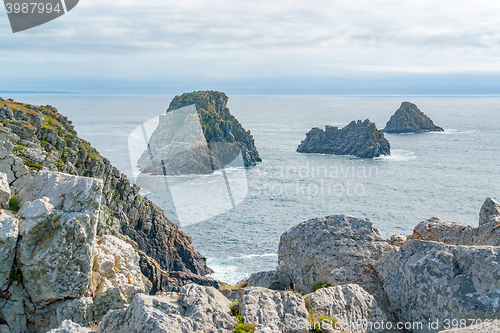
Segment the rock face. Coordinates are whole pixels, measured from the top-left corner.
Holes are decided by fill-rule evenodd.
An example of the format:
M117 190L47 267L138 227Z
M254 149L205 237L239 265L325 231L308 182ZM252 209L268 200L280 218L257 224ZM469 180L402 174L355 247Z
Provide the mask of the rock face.
M91 254L97 226L102 189L102 181L96 179L71 176L66 174L41 171L20 191L20 200L22 204L19 214L22 224L20 232L21 238L17 252L18 262L24 281L24 286L30 295L33 302L41 305L69 298L91 297L92 273L92 267ZM85 260L76 260L72 258L81 258Z
M261 161L250 132L245 130L235 117L231 115L227 106L228 97L223 93L212 91L200 91L176 96L172 101L165 115L160 116L158 126L149 139L148 147L138 161L139 166L142 173L157 175L196 174L207 174L233 163L240 158L242 166L252 166Z
M131 245L113 236L107 235L99 238L96 243L94 250L94 255L92 277L92 281L94 300L94 314L99 317L104 316L109 309L120 309L131 302L134 296L139 293L148 293L151 288L150 282L148 286L148 280L141 272L139 264L139 254L135 252Z
M338 319L337 327L350 332L354 327L356 332L381 332L384 330L373 328L374 324L370 326L357 323L376 323L387 322L387 317L377 303L376 299L357 284L348 284L332 287L322 288L313 293L306 295L305 300L310 310L317 314L324 314Z
M496 215L486 215L484 214L480 216L480 225L476 228L461 223L446 221L436 217L430 219L422 222L417 225L409 239L415 239L420 240L440 242L453 245L463 245L472 246L481 245L500 246L500 218ZM487 199L483 207L492 201L494 199ZM485 212L482 208L481 212Z
M444 131L441 127L434 125L433 121L429 117L419 110L415 104L408 102L403 102L400 107L387 123L383 131L389 133L417 133L433 131Z
M334 215L310 220L302 223L281 235L278 254L279 258L278 272L284 284L302 293L310 293L316 284L328 284L333 286L348 284L357 284L376 297L383 297L383 289L380 281L373 267L375 262L391 250L392 246L388 244L370 220L346 215Z
M256 287L248 287L243 290L242 298L239 303L240 311L245 323L253 323L257 325L256 331L267 329L272 331L287 332L307 332L308 323L307 318L307 310L303 299L298 295L292 292L280 291L272 291L264 288Z
M0 172L0 208L9 208L9 200L11 195L11 191L8 183L7 176L5 173Z
M74 323L70 320L63 321L63 322L59 328L51 330L46 333L88 333L92 332L89 329L82 327L78 324Z
M135 294L149 292L150 282L141 272L139 265L139 256L130 244L110 235L97 238L97 224L101 217L100 210L103 183L100 179L76 176L52 171L40 171L17 193L21 207L17 215L10 211L0 210L0 320L13 332L44 332L49 329L59 327L63 321L67 319L79 324L88 326L91 322L99 320L109 309L121 309L126 304L130 302Z
M180 295L172 294L164 296L149 296L141 294L136 295L127 309L111 311L104 317L96 332L101 333L120 333L124 332L137 333L147 332L156 333L187 333L200 331L226 333L231 332L236 323L236 318L231 315L230 302L220 292L213 288L194 285L187 285L182 288Z
M341 155L351 155L363 158L369 158L378 157L382 155L390 155L390 144L385 138L383 132L377 129L375 125L367 119L363 122L359 121L354 121L341 129L331 126L326 126L325 130L314 128L306 134L306 138L301 143L297 149L297 152L304 153L317 153Z
M392 308L396 311L400 322L424 322L421 332L436 332L436 329L428 328L427 323L439 320L441 331L444 327L443 318L455 318L494 319L498 317L500 293L500 268L498 264L500 257L500 251L498 247L485 246L454 246L441 243L416 240L408 241L398 249L396 248L377 262L376 267L382 280Z
M284 290L286 287L281 284L280 277L276 270L272 270L274 271L269 271L253 273L248 279L247 284L248 287L262 287L274 290Z
M479 215L479 225L480 227L487 224L494 221L492 220L500 219L500 203L497 202L497 201L492 198L487 198L481 208ZM498 221L500 224L500 220Z
M0 209L0 292L4 291L8 288L11 273L14 261L19 231L19 219L9 211Z
M5 173L13 195L17 195L36 173L41 169L64 172L70 174L101 179L103 184L102 189L101 215L97 224L97 235L114 235L136 246L160 265L161 269L167 272L176 271L192 274L205 275L213 271L206 266L206 259L194 250L190 237L180 230L178 226L167 218L161 209L148 199L139 194L139 187L130 183L126 176L118 171L108 160L104 158L86 141L79 138L71 122L52 106L36 106L0 99L0 172ZM40 207L45 203L37 202Z

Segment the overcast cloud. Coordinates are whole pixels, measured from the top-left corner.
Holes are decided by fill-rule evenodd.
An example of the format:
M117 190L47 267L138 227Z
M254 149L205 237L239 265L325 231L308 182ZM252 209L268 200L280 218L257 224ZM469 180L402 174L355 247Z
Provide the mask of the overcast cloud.
M196 77L220 79L255 78L324 78L371 73L461 73L465 72L500 73L500 1L451 1L445 0L397 1L385 0L296 1L256 0L252 1L206 0L161 1L143 0L82 0L74 10L56 20L24 32L12 34L4 8L0 13L0 37L2 41L0 51L1 77L10 78L98 79L157 80Z

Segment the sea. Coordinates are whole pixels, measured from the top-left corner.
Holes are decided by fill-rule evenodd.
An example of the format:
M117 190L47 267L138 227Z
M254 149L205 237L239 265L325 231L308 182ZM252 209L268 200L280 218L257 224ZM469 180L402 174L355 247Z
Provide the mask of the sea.
M205 214L210 205L225 200L207 186L198 188L196 200L188 195L172 200L176 193L142 190L143 194L149 197L192 238L195 249L207 258L207 263L215 272L212 277L232 284L255 272L276 269L280 234L298 224L309 219L336 214L347 214L370 219L385 238L397 233L408 235L418 223L434 216L477 227L480 207L487 197L500 198L500 95L390 95L386 96L292 95L230 95L228 106L231 112L253 136L262 161L257 166L238 170L245 178L244 187L240 188L238 201L212 214ZM2 93L2 97L38 105L52 105L72 121L80 137L90 142L98 151L131 179L135 180L130 151L130 135L135 129L166 111L173 95L101 95ZM391 156L369 159L361 159L350 156L296 153L297 147L312 127L343 126L354 120L370 119L381 130L403 101L413 102L438 125L444 128L444 132L413 134L384 134L391 144ZM201 220L184 224L178 212L186 205ZM207 184L215 181L221 174L214 174L197 181Z

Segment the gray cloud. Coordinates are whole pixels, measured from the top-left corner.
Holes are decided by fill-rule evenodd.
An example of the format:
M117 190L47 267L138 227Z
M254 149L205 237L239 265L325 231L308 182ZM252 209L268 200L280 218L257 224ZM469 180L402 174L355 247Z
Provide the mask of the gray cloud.
M219 0L213 1L191 0L180 2L96 0L85 0L65 16L47 24L18 34L10 34L6 16L0 16L0 37L3 43L0 52L3 76L67 77L78 78L106 77L151 79L180 76L223 77L325 76L354 71L401 72L500 71L500 2L476 2L472 8L469 1L430 0L418 1L361 0L315 1L262 1Z

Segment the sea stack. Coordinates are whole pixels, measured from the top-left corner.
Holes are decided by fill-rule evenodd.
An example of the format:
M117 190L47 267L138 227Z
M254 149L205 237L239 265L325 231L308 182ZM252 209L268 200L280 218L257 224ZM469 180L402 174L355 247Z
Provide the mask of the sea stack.
M342 129L331 126L326 126L325 130L316 127L310 130L297 149L297 152L304 153L317 153L341 155L350 155L362 158L369 158L378 157L382 155L390 155L390 145L382 131L377 129L375 124L366 119L363 123L361 120L353 121Z
M434 131L445 131L440 127L435 125L429 117L421 111L418 108L415 104L408 102L403 102L400 107L390 119L387 123L383 131L389 133L418 133Z
M228 98L224 93L215 91L199 91L176 96L171 102L166 114L160 116L158 126L149 139L147 148L143 153L138 162L138 166L143 174L163 175L194 174L207 174L223 168L227 165L248 167L253 166L261 160L250 131L245 130L236 118L232 115L227 107Z

